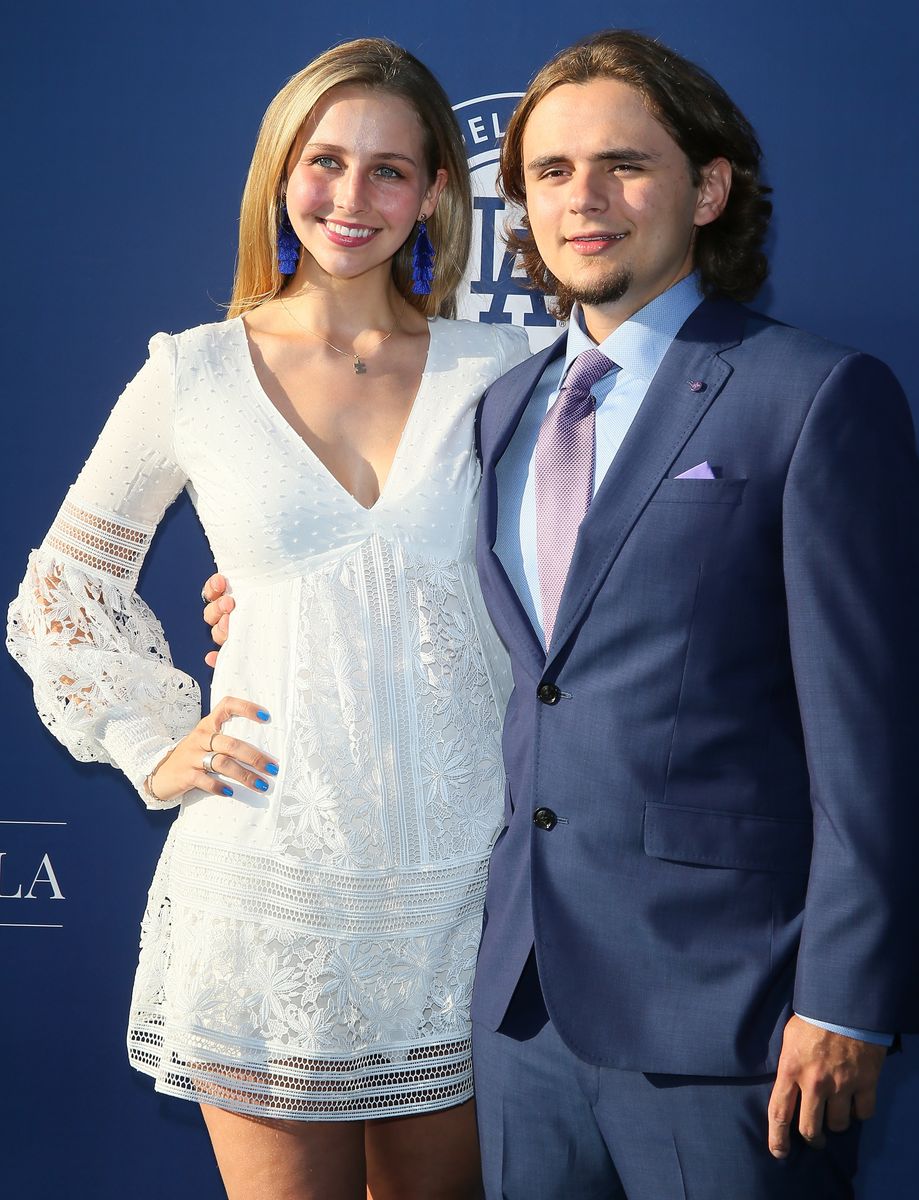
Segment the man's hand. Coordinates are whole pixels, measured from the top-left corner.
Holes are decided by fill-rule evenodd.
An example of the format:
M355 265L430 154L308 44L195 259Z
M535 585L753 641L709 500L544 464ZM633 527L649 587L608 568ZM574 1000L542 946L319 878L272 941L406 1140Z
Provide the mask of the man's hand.
M203 615L206 623L212 627L210 635L219 648L226 642L229 630L229 615L235 606L235 602L231 596L226 595L228 584L226 578L219 574L214 574L206 582L202 591L202 597L206 602ZM205 662L212 667L216 665L218 650L212 650L205 657Z
M786 1025L776 1079L768 1109L770 1154L779 1159L788 1156L795 1111L800 1102L798 1126L801 1135L813 1148L820 1149L825 1145L824 1127L836 1133L848 1128L853 1115L861 1121L873 1115L878 1078L888 1049L826 1030L793 1016Z

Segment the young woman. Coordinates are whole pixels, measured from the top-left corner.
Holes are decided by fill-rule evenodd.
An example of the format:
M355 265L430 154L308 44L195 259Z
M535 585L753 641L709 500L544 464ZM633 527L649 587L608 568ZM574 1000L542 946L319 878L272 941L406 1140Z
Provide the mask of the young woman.
M472 560L478 469L472 444L475 403L491 381L528 353L523 334L508 327L449 321L468 252L472 207L461 139L444 92L417 59L388 42L369 38L331 49L294 77L271 103L259 135L242 204L238 268L229 320L152 340L148 362L126 390L31 566L10 617L12 651L33 678L39 713L78 758L110 761L123 769L151 807L180 806L150 891L129 1028L129 1057L162 1091L201 1103L230 1200L352 1200L371 1188L375 1200L478 1196L468 1009L489 850L501 819L500 714L507 689L505 659L484 611ZM201 720L196 683L173 667L158 623L134 591L142 560L163 511L187 486L222 572L234 582L234 637L220 655L212 693L223 698Z

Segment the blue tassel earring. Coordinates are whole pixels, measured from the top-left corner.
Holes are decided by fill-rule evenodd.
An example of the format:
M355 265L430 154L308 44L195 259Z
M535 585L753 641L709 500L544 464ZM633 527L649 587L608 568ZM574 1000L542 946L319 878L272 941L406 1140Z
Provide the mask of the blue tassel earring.
M426 226L426 217L422 215L419 221L418 233L412 251L413 293L417 295L429 295L431 291L431 285L433 281L435 250L428 236Z
M297 268L301 248L301 244L293 230L285 204L281 207L277 238L278 262L279 270L282 275L289 275L294 274Z

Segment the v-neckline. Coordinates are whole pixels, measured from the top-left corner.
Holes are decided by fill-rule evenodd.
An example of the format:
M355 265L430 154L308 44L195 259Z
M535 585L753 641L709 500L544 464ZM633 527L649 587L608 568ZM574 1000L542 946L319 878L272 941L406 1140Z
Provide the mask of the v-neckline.
M379 509L399 467L409 431L414 422L422 395L426 388L433 355L436 329L441 321L436 317L428 320L428 344L420 380L399 438L387 475L381 486L377 499L369 506L362 504L344 485L319 455L296 430L284 416L263 387L256 370L249 333L241 313L236 319L242 339L242 349L254 392L262 404L268 408L276 425L280 426L284 435L293 440L323 476L354 506L365 514L371 514Z

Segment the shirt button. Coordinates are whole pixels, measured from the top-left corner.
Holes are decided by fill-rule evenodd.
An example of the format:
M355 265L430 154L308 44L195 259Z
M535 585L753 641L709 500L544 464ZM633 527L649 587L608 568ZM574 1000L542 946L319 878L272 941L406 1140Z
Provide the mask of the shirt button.
M561 696L560 690L554 683L544 682L538 686L537 693L537 698L544 704L552 706L558 703Z
M548 831L552 830L556 826L558 819L554 811L546 807L541 807L536 809L533 815L533 822L539 828Z

